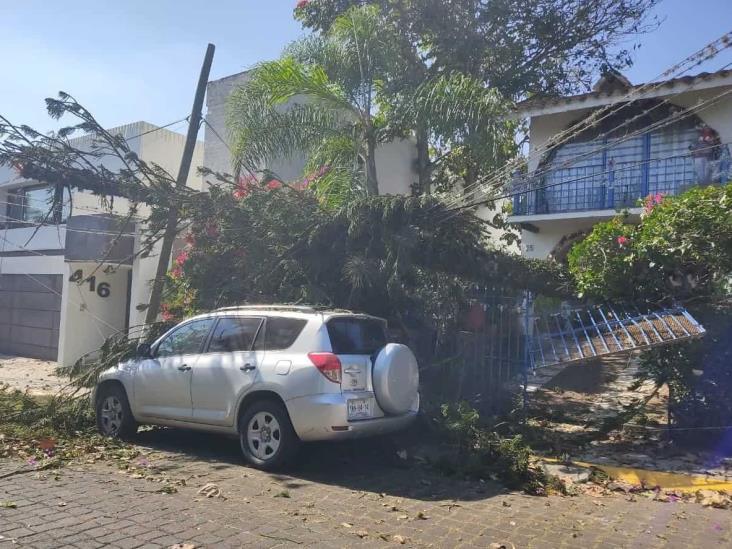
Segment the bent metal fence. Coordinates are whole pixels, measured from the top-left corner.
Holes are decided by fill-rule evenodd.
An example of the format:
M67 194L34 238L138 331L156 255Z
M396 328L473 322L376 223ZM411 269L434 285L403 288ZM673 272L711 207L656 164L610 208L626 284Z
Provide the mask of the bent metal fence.
M565 303L551 311L542 312L535 305L535 296L528 292L519 292L512 295L497 294L486 291L476 295L466 315L463 328L456 334L453 360L447 366L455 375L440 377L443 394L453 400L468 400L477 408L487 411L504 407L508 396L507 386L523 385L524 399L530 377L542 369L558 371L567 365L613 355L645 350L676 342L694 339L704 335L706 329L682 307L643 309L633 305L607 305L571 307Z

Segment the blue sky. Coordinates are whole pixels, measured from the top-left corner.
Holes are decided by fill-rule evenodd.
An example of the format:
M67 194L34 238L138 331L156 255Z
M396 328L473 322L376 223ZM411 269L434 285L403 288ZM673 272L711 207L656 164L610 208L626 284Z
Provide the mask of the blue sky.
M3 47L2 72L0 79L0 112L16 122L26 123L44 131L57 126L45 113L43 99L61 90L71 93L93 112L106 127L144 119L160 125L185 117L189 112L194 88L206 44L210 41L217 46L211 78L218 78L246 69L261 60L276 57L286 44L305 32L292 17L293 0L215 0L204 2L165 0L125 0L115 3L97 0L71 0L62 3L45 0L0 1L0 35ZM655 12L666 20L658 31L640 38L642 45L636 55L636 65L626 73L634 83L652 79L674 63L730 29L732 18L732 0L664 0ZM728 52L698 70L714 70L732 61L732 54ZM184 123L171 129L184 131Z

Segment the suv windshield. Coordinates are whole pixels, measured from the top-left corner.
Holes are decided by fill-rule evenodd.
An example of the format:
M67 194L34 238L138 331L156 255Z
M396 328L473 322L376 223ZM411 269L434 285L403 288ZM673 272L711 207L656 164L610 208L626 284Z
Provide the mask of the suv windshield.
M326 323L333 353L338 354L361 354L371 355L386 345L386 336L383 323L376 319L353 318L342 317L344 318L333 318Z

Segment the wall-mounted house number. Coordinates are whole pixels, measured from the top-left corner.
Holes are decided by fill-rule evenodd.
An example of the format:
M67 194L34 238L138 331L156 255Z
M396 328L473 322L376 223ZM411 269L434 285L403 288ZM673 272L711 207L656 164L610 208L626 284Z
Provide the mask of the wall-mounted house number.
M100 297L107 298L111 293L111 288L109 283L105 282L97 283L95 276L91 276L86 279L84 277L82 269L76 269L69 279L70 282L75 282L81 284L79 285L88 283L90 292L95 293Z

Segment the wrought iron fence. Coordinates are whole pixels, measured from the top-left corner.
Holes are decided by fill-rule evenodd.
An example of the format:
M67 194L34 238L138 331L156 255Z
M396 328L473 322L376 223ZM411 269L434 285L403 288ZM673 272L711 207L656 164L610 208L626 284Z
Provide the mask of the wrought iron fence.
M513 215L532 215L608 209L620 209L638 206L639 200L651 194L677 195L693 186L729 181L731 166L727 145L721 145L724 154L716 160L695 156L693 152L670 156L646 158L626 157L606 158L607 152L599 163L579 162L577 166L561 167L550 170L540 176L515 180L511 186L516 193L513 199Z
M468 310L464 312L463 325L454 335L449 359L435 362L435 368L428 377L434 394L445 401L467 400L479 410L492 412L505 407L517 387L524 386L524 400L529 380L537 371L551 366L558 367L602 357L656 348L670 343L694 339L704 335L705 329L682 307L643 309L628 305L583 306L539 298L526 291L507 293L486 291L476 292Z

